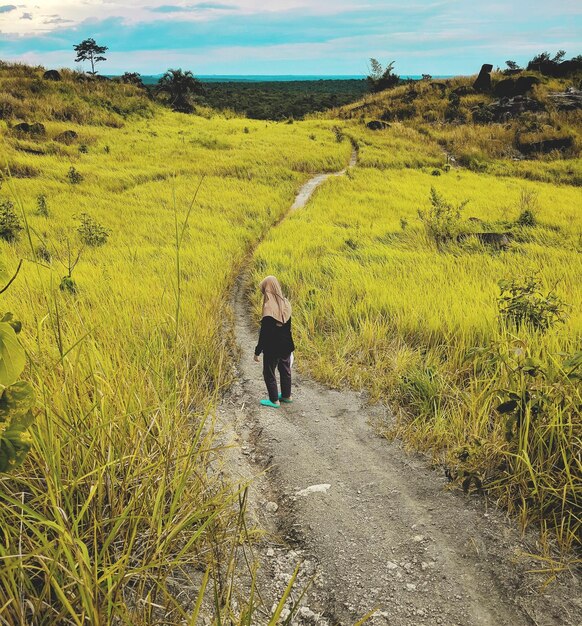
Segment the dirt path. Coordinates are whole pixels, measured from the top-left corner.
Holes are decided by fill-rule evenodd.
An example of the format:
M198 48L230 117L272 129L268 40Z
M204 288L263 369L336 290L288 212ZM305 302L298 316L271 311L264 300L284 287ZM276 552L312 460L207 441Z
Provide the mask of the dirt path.
M501 512L487 509L484 501L448 491L443 477L428 469L425 458L405 453L398 445L376 435L376 425L390 418L383 407L370 407L360 393L329 390L294 371L294 403L276 410L259 407L258 400L265 396L260 366L252 361L256 337L244 294L246 278L240 277L235 298L235 328L241 351L238 380L219 412L234 424L242 452L234 464L243 479L267 467L266 476L252 484L251 499L260 523L274 530L270 540L262 546L264 596L274 597L284 588L296 562L303 559L302 581L315 577L293 624L353 624L371 609L378 609L368 623L410 626L424 624L471 626L582 625L581 579L569 574L541 594L537 589L543 578L526 572L537 564L525 559L513 560L516 551L528 551L528 546ZM330 175L316 177L302 188L292 209L302 209L315 189Z

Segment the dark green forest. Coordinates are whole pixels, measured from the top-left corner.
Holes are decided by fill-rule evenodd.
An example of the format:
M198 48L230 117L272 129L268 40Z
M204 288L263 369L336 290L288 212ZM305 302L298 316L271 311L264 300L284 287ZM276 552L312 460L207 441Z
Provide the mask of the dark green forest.
M332 79L323 80L263 82L204 82L205 94L202 98L205 104L218 109L229 109L254 119L301 119L307 114L351 103L360 99L369 89L366 80Z

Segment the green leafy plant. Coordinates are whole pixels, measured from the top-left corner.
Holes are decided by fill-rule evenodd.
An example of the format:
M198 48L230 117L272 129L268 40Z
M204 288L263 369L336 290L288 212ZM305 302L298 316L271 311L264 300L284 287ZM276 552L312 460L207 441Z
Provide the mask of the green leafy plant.
M497 302L501 321L505 324L520 328L523 324L528 325L539 331L546 331L557 323L563 323L566 319L566 304L552 291L546 294L542 292L540 280L535 276L525 276L527 277L498 281L501 292Z
M516 221L517 225L528 227L535 227L537 224L538 200L536 192L526 189L522 189L520 193L519 204L518 202L519 215Z
M36 214L40 216L48 217L49 215L47 200L46 196L43 194L39 194L37 197L37 205Z
M46 245L43 243L37 247L35 251L37 259L43 262L48 263L52 263L52 256L49 250Z
M382 65L376 58L370 58L370 71L367 77L367 81L371 91L375 92L379 92L395 86L399 84L400 78L394 71L395 61L390 62L384 68Z
M460 233L461 215L462 211L468 202L467 199L458 205L454 205L446 200L438 193L434 187L431 187L430 199L431 207L427 210L419 210L418 215L425 228L427 235L439 246L454 238Z
M79 216L80 224L77 230L83 243L91 247L96 247L104 245L107 241L110 233L109 229L103 226L92 217L85 213L83 213Z
M4 314L0 320L0 472L7 472L19 466L24 460L31 446L31 440L28 429L35 419L32 410L35 400L34 391L30 383L19 378L26 364L26 357L24 349L17 339L17 334L21 331L22 325L10 312ZM22 265L21 261L13 277L0 292L3 293L15 279Z
M8 199L0 199L0 237L6 241L12 242L18 238L19 234L23 227L19 218L14 209L14 205L12 201Z
M71 166L69 170L67 175L68 179L71 184L78 184L82 182L83 181L83 177L81 173L73 166Z
M75 280L71 276L65 275L67 276L63 276L60 282L59 287L60 290L74 295L77 293L77 286Z

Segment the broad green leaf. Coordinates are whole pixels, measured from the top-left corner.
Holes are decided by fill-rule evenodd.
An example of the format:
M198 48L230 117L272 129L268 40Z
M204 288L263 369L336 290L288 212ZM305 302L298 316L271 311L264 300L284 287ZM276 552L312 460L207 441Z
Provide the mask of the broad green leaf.
M25 351L18 341L14 330L10 324L6 322L0 322L0 384L7 386L11 385L16 381L23 370L26 362Z
M0 322L5 322L9 324L14 330L17 335L20 332L22 327L22 323L18 320L14 318L14 314L10 312L5 313Z
M34 415L32 411L28 411L28 412L24 414L12 419L9 427L5 431L5 435L8 436L12 433L24 433L30 426L34 421Z
M30 383L21 380L4 389L0 398L0 421L9 421L13 426L17 423L23 424L23 419L34 405L35 397L33 389ZM29 424L23 427L28 427Z
M509 413L513 411L517 408L518 404L516 400L510 400L503 403L496 408L496 411L502 414Z
M13 431L9 429L3 435L0 439L0 472L6 472L20 465L24 460L31 446L32 441L30 436L27 432Z

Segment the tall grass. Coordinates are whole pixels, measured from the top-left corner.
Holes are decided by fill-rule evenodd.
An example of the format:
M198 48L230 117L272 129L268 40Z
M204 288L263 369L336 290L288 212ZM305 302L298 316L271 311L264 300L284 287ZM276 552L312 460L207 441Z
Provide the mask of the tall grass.
M47 136L26 142L39 148L36 154L23 150L22 140L5 127L2 132L5 178L0 194L16 201L27 234L15 243L0 242L2 272L9 276L20 258L26 259L22 272L4 296L3 308L16 312L25 325L21 335L30 363L27 375L37 391L38 404L32 451L18 472L0 477L0 624L168 624L195 623L206 573L219 582L221 569L243 537L237 523L238 491L208 469L219 455L213 432L213 411L222 388L230 381L233 340L228 328L230 287L248 250L287 209L297 189L311 171L341 168L350 156L350 144L337 144L329 123L315 121L300 127L218 118L210 120L157 111L154 120L130 120L122 130L46 121ZM107 242L99 247L82 246L77 230L83 212L111 231ZM231 615L227 592L217 582L215 618ZM75 129L80 138L67 147L52 141L65 128ZM48 216L36 214L37 196L45 195ZM34 168L34 178L7 175L19 168ZM66 175L72 165L83 177L74 185ZM62 288L62 276L69 274L76 289ZM71 258L80 260L71 273Z
M367 167L354 169L349 176L327 182L306 209L291 216L262 242L255 257L255 278L271 272L279 277L295 303L294 323L301 357L313 374L329 384L368 389L374 399L388 401L398 413L390 433L423 450L431 451L466 488L484 487L527 524L536 520L565 551L582 541L581 501L582 495L580 381L564 362L579 349L582 336L582 302L580 246L582 194L579 189L453 170L435 178L430 170L374 169ZM500 322L497 305L498 280L537 272L546 291L552 290L570 306L568 321L544 334L531 328L507 329ZM514 239L507 250L495 249L470 239L439 248L427 237L417 213L428 206L431 185L455 205L467 199L462 227L470 231L513 231ZM515 227L521 208L524 188L537 196L537 227ZM511 392L523 399L523 417L507 439L511 416L496 411ZM535 370L527 369L532 357L540 366ZM368 141L375 143L374 133L368 133Z

